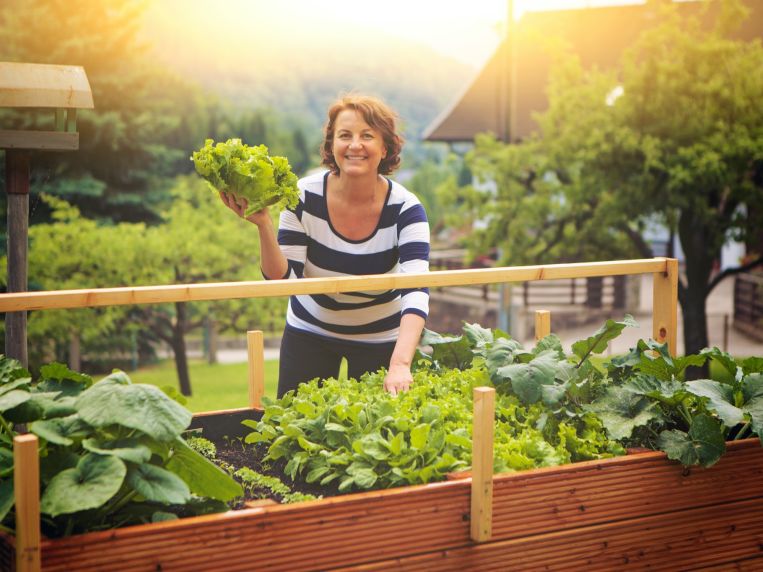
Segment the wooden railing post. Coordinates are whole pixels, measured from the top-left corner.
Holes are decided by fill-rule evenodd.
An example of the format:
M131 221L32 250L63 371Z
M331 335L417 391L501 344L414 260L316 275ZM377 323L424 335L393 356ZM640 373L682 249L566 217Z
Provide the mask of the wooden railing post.
M495 389L486 387L474 388L473 397L474 403L472 445L471 523L471 539L476 542L483 542L489 540L492 534L493 465L493 450L495 399Z
M678 259L667 258L665 271L653 273L653 339L661 343L667 342L670 353L676 356L677 346L677 304L678 282Z
M535 313L535 338L536 342L539 341L551 333L551 315L550 311L544 310L537 310Z
M262 409L262 398L264 394L264 339L262 330L247 331L248 364L249 407Z
M27 434L14 437L14 486L16 521L16 572L37 572L41 571L40 532L39 468L38 441L36 435Z

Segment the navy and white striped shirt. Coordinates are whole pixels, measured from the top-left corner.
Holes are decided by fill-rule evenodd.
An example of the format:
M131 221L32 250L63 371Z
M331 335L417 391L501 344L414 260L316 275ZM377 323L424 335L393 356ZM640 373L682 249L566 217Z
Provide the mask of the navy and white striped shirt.
M369 237L361 240L350 240L340 235L333 227L329 218L326 198L328 171L303 178L298 182L300 201L295 210L284 210L280 216L278 243L288 262L287 278L324 277L408 272L415 273L428 271L429 244L429 227L424 209L416 196L396 182L388 180L388 193L377 227ZM287 315L287 326L325 336L352 341L377 343L396 341L398 334L401 316L409 312L427 318L429 301L428 288L367 292L356 292L325 295L295 295L290 297Z

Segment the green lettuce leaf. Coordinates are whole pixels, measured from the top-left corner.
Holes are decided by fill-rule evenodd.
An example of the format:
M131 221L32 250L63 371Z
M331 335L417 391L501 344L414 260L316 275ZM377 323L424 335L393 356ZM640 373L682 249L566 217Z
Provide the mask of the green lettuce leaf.
M247 216L268 206L295 208L299 199L299 191L297 187L297 178L292 171L287 159L283 157L269 156L267 147L263 145L251 146L242 143L240 139L233 138L216 144L212 139L207 139L203 147L192 154L191 158L197 171L216 192L232 193L235 197L246 199L247 207L245 212Z

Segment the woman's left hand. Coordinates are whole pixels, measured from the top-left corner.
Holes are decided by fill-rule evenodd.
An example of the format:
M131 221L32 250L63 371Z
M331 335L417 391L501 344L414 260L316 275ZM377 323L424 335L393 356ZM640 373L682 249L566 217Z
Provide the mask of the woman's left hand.
M401 392L408 391L413 382L413 378L409 367L402 365L391 365L389 370L386 375L384 381L383 386L385 390L394 396Z

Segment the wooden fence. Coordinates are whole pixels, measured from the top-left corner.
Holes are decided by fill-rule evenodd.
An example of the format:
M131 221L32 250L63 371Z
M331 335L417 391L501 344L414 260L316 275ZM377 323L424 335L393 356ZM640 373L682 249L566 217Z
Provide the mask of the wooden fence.
M759 341L763 341L763 273L745 273L736 275L734 285L734 327Z

